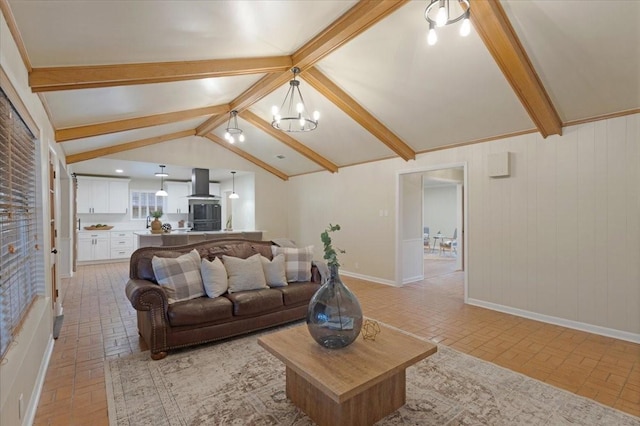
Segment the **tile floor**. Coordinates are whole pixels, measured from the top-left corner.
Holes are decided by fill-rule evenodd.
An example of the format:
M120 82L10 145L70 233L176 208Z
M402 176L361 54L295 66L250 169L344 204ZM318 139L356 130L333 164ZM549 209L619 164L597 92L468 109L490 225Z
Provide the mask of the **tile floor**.
M640 345L534 321L463 304L463 273L453 271L456 263L438 259L425 262L426 279L418 283L396 288L343 277L344 282L357 294L367 316L452 347L464 352L640 417ZM128 263L80 266L75 276L61 283L64 311L64 321L60 336L56 342L35 419L35 425L108 425L108 418L104 374L104 360L146 350L138 336L136 326L136 315L125 296L124 288L128 275Z

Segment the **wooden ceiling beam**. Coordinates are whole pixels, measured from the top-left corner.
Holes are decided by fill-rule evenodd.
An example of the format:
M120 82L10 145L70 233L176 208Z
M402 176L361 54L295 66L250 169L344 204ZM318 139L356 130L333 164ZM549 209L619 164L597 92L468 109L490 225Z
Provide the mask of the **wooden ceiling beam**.
M333 173L338 172L338 166L293 138L287 133L273 128L271 124L250 111L246 110L239 114L242 118L254 126L262 130L302 155L329 171Z
M83 66L53 67L33 68L29 74L29 84L33 92L57 91L145 84L242 75L281 72L291 68L291 58L287 56L272 57L220 59L209 60L147 63Z
M301 74L301 77L324 96L386 145L394 152L406 161L415 159L416 154L414 150L409 146L339 87L317 69L314 67Z
M230 103L230 110L235 110L239 112L245 110L258 101L275 90L283 85L292 78L292 74L289 72L278 74L270 74L265 76L240 95ZM212 117L197 127L196 132L198 136L203 136L210 132L227 121L228 117Z
M472 3L470 16L474 27L534 123L543 137L562 134L562 122L528 56L507 17L499 1L491 0L474 0Z
M346 43L408 2L408 0L361 0L344 14L294 53L291 57L291 65L287 71L293 66L299 67L303 70L312 66L334 50ZM292 79L292 74L289 72L279 74L275 73L265 76L231 102L231 108L240 112L245 110ZM198 135L203 136L225 122L213 117L196 129Z
M299 67L302 71L314 65L333 51L359 35L375 24L407 3L408 0L361 0L339 18L299 49L292 56L293 65Z
M284 173L257 158L242 150L236 146L231 144L215 135L211 134L204 135L204 137L235 153L237 155L256 165L261 168L285 181L287 181L289 177Z
M102 148L70 155L66 155L66 163L71 164L104 156L148 146L167 141L196 135L193 129L154 137L153 137Z
M112 133L166 124L183 121L212 114L221 115L228 113L229 109L229 105L218 105L182 111L152 115L148 116L89 125L59 129L55 131L55 138L56 142L62 142Z

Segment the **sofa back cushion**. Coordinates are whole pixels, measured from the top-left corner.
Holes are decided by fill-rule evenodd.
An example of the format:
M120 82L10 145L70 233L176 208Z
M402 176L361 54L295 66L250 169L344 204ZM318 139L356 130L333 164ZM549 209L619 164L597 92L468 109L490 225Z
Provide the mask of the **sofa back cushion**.
M156 256L152 258L153 271L158 282L165 291L169 304L204 296L205 294L200 269L200 255L195 249L190 252L176 258L162 258Z
M260 254L256 254L246 259L224 255L223 260L228 276L228 292L231 293L249 290L263 289L268 288L266 282L260 257Z
M130 259L130 268L129 277L132 279L142 279L157 283L157 280L153 271L152 262L152 258L155 256L163 258L176 258L194 249L198 250L201 258L205 258L212 261L218 256L221 260L223 255L236 256L242 258L246 258L258 253L270 259L272 258L271 247L272 243L269 241L252 241L240 239L224 239L222 240L204 241L182 246L174 246L170 248L156 247L144 247L137 250L133 253Z

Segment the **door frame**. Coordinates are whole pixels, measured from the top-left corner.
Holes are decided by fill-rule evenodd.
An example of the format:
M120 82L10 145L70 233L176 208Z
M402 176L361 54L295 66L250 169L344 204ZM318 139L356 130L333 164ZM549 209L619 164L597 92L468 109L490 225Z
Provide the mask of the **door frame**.
M395 285L399 287L403 285L403 236L402 234L404 219L402 185L402 179L404 175L417 174L437 170L456 168L463 168L462 218L462 228L458 233L458 239L462 241L462 250L459 250L459 255L462 256L462 266L464 277L464 300L466 303L468 296L468 240L467 236L468 232L468 199L469 195L468 176L468 165L465 160L464 162L460 162L437 164L410 169L400 170L396 172L396 216L395 279Z

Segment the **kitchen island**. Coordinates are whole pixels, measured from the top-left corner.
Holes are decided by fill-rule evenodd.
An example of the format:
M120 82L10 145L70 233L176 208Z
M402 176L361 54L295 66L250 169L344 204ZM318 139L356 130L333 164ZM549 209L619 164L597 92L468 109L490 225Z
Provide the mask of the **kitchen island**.
M157 234L153 234L149 231L139 231L134 233L138 240L137 248L153 246L169 246L189 244L206 240L214 240L228 238L239 238L257 241L262 241L262 231L174 231L167 233Z

